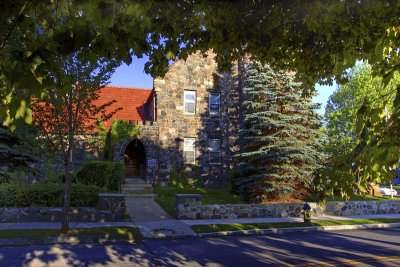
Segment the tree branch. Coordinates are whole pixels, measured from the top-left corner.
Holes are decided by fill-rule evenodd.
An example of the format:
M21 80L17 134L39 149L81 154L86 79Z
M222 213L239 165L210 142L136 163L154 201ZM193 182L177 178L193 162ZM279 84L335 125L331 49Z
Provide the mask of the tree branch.
M28 5L31 1L32 0L28 0L22 7L18 14L15 18L12 24L11 28L5 37L0 45L0 51L5 47L6 43L11 35L11 34L15 27L19 18L25 10Z

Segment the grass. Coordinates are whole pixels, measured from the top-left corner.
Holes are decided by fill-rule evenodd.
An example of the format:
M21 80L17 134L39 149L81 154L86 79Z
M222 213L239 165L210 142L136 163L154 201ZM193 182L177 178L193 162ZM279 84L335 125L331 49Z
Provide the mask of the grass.
M351 199L347 199L340 196L334 196L328 197L327 201L337 202L342 201L367 201L386 200L400 200L400 198L399 197L395 197L391 198L391 196L384 196L380 197L365 195L366 196L360 195L354 195L349 198Z
M155 193L159 196L155 200L167 213L174 217L176 216L175 208L176 204L175 198L175 194L202 194L202 204L206 205L209 204L236 204L243 203L239 196L233 194L227 189L213 189L191 188L185 188L177 186L163 187L159 186L154 188Z
M298 227L321 226L325 226L348 225L367 224L384 223L393 223L400 222L400 219L357 219L353 220L343 220L321 221L317 221L310 223L301 223L303 222L295 223L290 222L274 223L264 223L242 224L223 224L201 225L195 225L191 228L197 233L204 233L215 232L228 231L251 230L255 230L275 228L285 228Z
M140 231L137 227L100 227L98 228L81 228L71 229L66 232L59 229L20 229L4 230L0 230L0 239L19 238L32 238L61 237L80 237L87 236L110 239L111 238L118 238L123 240L132 241L136 241L142 238Z
M393 186L393 189L398 190L400 190L400 186ZM390 188L390 187L389 186L389 188Z

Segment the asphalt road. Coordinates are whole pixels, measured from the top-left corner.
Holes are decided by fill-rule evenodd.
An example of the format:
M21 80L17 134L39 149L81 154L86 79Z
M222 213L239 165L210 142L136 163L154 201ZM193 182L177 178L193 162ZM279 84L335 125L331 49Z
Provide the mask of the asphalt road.
M16 247L12 248L0 248L0 266L8 267L15 266L244 266L248 267L259 266L400 266L400 228L383 230L351 231L312 233L301 233L275 234L260 236L236 236L212 238L198 238L166 240L148 240L136 245L80 245Z

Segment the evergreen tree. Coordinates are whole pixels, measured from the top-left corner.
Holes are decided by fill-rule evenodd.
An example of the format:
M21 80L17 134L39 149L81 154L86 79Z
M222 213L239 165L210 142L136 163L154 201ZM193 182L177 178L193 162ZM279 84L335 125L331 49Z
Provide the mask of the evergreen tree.
M33 127L28 125L20 125L13 133L5 125L4 127L0 121L0 182L8 181L10 177L9 173L17 170L22 171L28 171L35 172L34 168L31 168L30 164L36 162L38 158L38 152L34 139L35 136Z
M267 65L263 65L258 62L250 62L247 68L247 79L244 91L245 100L243 106L245 112L241 130L241 151L237 156L240 160L240 176L234 181L238 191L247 201L258 202L279 198L291 192L293 197L302 198L311 187L315 170L319 167L319 160L323 157L320 152L322 137L319 131L320 121L309 98L302 96L302 85L294 80L294 75L283 72L275 72Z

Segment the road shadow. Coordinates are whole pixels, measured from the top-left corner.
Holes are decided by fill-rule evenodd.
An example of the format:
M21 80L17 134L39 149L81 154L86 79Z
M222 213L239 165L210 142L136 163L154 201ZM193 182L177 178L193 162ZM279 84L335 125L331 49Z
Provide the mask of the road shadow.
M400 260L400 246L399 229L393 230L365 231L353 231L313 233L269 234L271 235L244 237L233 236L220 238L205 238L180 240L161 240L157 241L149 240L145 242L152 250L161 266L205 266L214 264L218 266L280 266L291 265L318 266L322 265L337 266L353 266L359 263L369 263L373 266L395 266L395 262Z
M61 245L39 246L0 248L0 266L5 266L9 267L14 266L77 266L81 267L94 266L154 266L152 256L143 244L126 245L118 245L84 244L79 245Z

